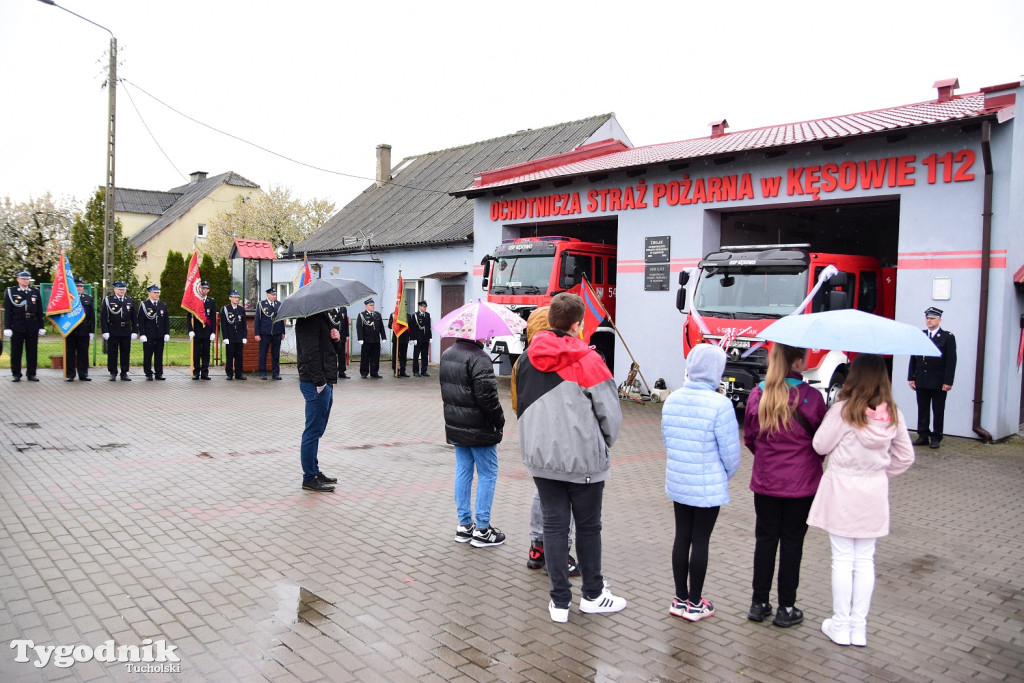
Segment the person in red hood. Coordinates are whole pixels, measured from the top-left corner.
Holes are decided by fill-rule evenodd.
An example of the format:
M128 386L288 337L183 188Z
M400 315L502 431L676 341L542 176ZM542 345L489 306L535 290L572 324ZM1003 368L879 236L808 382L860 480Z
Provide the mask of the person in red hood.
M523 462L536 484L543 508L545 555L551 584L549 614L554 622L567 622L572 595L569 579L568 544L570 513L576 522L576 545L583 581L580 611L587 613L618 612L626 607L626 599L611 594L601 572L601 514L604 484L610 473L610 448L618 436L622 416L614 380L600 356L578 337L584 314L584 302L578 295L562 293L553 297L547 318L552 329L537 333L519 362L517 373L517 412Z

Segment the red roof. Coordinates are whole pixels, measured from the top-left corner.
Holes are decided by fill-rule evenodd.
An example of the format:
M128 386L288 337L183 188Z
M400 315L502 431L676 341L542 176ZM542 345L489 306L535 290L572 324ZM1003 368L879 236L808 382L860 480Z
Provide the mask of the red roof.
M271 242L267 241L262 241L235 239L231 255L231 259L236 257L269 260L276 260L276 254Z
M711 156L849 138L859 136L996 115L1006 108L1012 111L1016 94L1004 92L996 97L991 91L1003 91L1018 84L1008 84L972 94L956 96L944 101L930 101L879 110L740 131L670 143L664 143L616 151L610 145L605 155L582 159L574 158L575 151L534 161L528 172L512 175L494 170L477 176L472 186L453 194L473 193L480 190L535 182L563 177L584 175Z

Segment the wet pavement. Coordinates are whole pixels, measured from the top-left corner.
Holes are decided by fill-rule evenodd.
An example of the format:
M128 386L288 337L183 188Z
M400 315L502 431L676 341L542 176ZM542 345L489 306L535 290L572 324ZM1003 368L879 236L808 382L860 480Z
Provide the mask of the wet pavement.
M167 382L123 382L62 383L56 370L40 370L41 383L0 381L3 415L0 427L0 680L338 681L353 680L649 681L662 680L1024 680L1024 439L992 445L948 437L940 450L918 449L918 463L892 484L892 534L878 544L876 584L866 649L834 646L818 629L830 605L828 536L814 528L807 535L798 603L808 619L789 630L747 621L753 548L753 512L748 452L714 532L705 595L716 605L717 615L694 625L667 615L672 595L672 506L664 494L664 455L660 438L660 405L622 404L625 420L605 494L603 570L614 591L630 600L627 610L613 615L583 615L575 602L567 625L549 621L546 573L525 568L532 483L520 463L514 417L499 448L500 472L492 519L509 537L503 547L480 549L454 542L453 451L445 443L436 368L431 379L343 380L320 454L322 469L340 480L336 494L303 493L297 453L304 409L294 373L279 381L226 382L221 371L209 382L192 382L183 371L170 370ZM158 653L161 645L181 661L118 663L98 648L107 643ZM41 668L32 646L68 646L60 668L52 658Z

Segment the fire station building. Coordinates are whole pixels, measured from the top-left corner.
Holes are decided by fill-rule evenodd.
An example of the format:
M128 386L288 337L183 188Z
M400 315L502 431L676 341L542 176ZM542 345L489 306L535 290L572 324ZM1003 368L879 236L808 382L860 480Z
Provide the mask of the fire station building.
M679 272L696 267L704 255L732 245L807 245L807 251L873 257L884 268L895 268L895 282L873 282L880 294L895 285L894 319L924 328L925 308L943 309L942 328L956 335L958 358L955 380L945 407L946 434L995 440L1016 433L1022 420L1022 380L1020 360L1024 314L1024 127L1016 126L1015 109L1024 81L982 88L980 92L959 95L957 79L937 82L935 99L885 109L729 133L726 120L712 123L711 136L637 148L615 139L589 143L564 154L479 173L471 186L453 194L473 199L474 258L479 264L505 240L526 237L561 236L616 245L615 322L623 337L614 347L614 376L621 383L634 358L648 384L663 377L671 390L684 383L683 328L687 315L676 308ZM907 382L908 356L893 357L894 394L912 429L917 415L915 396ZM481 292L484 266L476 266L469 289Z

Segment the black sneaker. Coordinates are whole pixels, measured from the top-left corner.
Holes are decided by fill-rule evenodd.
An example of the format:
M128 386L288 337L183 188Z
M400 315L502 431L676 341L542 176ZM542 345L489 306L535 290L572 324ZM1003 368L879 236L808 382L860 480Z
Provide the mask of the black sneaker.
M155 378L156 380L161 381L165 381L166 378L162 375L156 375Z
M420 375L422 377L430 377L430 375L429 374L425 372L421 372Z
M537 570L543 568L545 565L545 559L543 541L533 541L530 546L528 561L526 565L529 569Z
M472 541L475 525L472 523L466 526L458 525L455 537L456 542L463 543Z
M919 436L913 443L914 446L920 446L929 445L929 436Z
M497 546L503 544L505 540L505 534L493 526L490 526L484 529L477 528L473 533L471 544L474 547L486 547Z
M321 471L316 475L316 479L322 483L331 484L336 484L339 480L336 478L329 477Z
M261 376L260 374L260 379L265 381L269 378L264 374L262 374Z
M302 489L317 492L333 492L336 488L332 485L321 482L318 478L309 479L309 480L303 480L302 485Z
M568 556L569 570L569 578L581 577L581 573L577 562L575 558L571 555Z
M757 622L762 622L766 617L770 617L773 613L773 609L770 603L761 603L754 601L751 605L748 615L749 620Z
M246 377L243 375L238 375L237 377L236 375L236 380L243 381L247 381L247 377Z
M938 439L932 438L929 445L931 449L936 449L940 448L940 440ZM29 379L31 380L35 379L30 377Z
M271 378L274 380L282 380L282 378L280 375L276 375Z
M39 382L40 380L35 376L29 376L28 375L27 380L31 382ZM932 447L937 448L938 446L938 442L936 441L934 446Z
M773 620L773 624L780 627L787 628L801 623L804 618L803 612L799 609L795 607L784 608L780 606L775 615Z
M126 374L121 374L120 379L121 377L121 381L132 381L132 379Z

